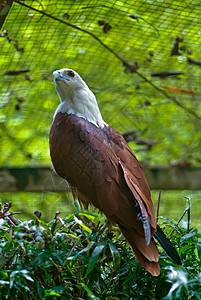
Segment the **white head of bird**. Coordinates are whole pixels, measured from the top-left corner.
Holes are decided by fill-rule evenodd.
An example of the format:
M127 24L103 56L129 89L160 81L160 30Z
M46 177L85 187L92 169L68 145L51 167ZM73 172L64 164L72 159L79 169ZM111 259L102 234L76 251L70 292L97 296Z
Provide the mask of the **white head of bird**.
M102 118L95 96L83 80L78 73L71 69L67 69L63 69L57 70L53 72L53 76L55 84L56 89L61 101L55 112L54 117L60 112L70 114L74 114L79 117L83 118L97 126L102 128L106 125Z

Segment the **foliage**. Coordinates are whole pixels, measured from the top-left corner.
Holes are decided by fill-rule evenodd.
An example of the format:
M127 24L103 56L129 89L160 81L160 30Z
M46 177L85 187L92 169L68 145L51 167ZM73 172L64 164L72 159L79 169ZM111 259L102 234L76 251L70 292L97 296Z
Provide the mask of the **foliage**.
M0 295L6 299L114 299L201 299L201 272L200 268L201 250L201 237L197 230L193 228L188 232L171 222L162 223L166 233L170 233L172 239L178 248L183 264L180 268L172 262L163 251L161 255L160 262L162 269L161 275L157 278L152 277L138 264L129 247L118 231L108 231L106 226L104 217L100 214L84 211L79 213L69 215L66 219L62 220L57 212L54 220L48 223L39 219L22 222L11 231L7 221L1 218L0 269Z

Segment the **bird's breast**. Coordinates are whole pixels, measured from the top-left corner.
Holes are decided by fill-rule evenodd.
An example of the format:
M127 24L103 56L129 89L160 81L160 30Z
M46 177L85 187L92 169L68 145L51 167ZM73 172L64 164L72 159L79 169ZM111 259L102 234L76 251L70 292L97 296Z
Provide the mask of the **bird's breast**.
M56 115L51 128L49 141L50 145L50 154L54 168L59 175L64 178L81 192L82 190L91 189L95 178L97 178L99 173L101 172L103 157L98 145L96 145L95 132L93 132L91 127L87 129L87 121L81 118L64 113L60 113Z

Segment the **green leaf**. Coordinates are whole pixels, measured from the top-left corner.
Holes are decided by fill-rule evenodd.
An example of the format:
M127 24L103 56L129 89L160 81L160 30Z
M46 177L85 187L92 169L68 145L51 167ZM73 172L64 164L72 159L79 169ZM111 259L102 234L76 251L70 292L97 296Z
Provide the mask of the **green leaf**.
M6 231L4 233L5 238L10 241L13 239L11 238L9 233Z
M67 257L67 260L75 260L82 254L90 250L90 249L94 244L96 242L92 241L87 245L88 246L78 252L76 255L74 255Z
M86 252L90 250L91 248L95 243L96 242L92 241L86 246L88 247L86 247L77 253L79 254L75 255L78 256L81 254Z
M80 211L80 206L77 200L75 200L74 203L76 209L79 214Z
M80 220L75 216L74 217L75 222L81 226L81 227L85 229L85 231L86 231L91 234L92 230L88 227Z
M90 298L91 299L95 300L99 300L101 298L96 297L86 284L82 283L79 284L85 289L85 290Z
M31 276L24 274L22 275L28 280L34 282L33 278Z
M80 213L79 212L79 216L83 216L87 218L91 221L93 221L96 216L97 215L91 214L89 214L85 212L83 213L84 212Z
M177 228L178 226L176 223L169 219L163 216L161 216L157 217L165 220L169 222L167 223L171 223L169 224L174 225L172 226Z
M4 285L9 284L9 281L0 280L0 285Z
M59 285L61 286L57 286L49 290L50 291L56 292L60 292L60 293L64 291L66 289L64 285Z
M114 243L109 242L108 246L109 246L113 259L114 265L115 270L117 270L118 266L119 267L121 259L120 256L120 254L117 248Z
M196 232L191 232L186 234L181 238L180 242L182 242L186 240L191 238L196 235Z
M70 236L78 240L79 240L79 237L76 236L72 234L68 233L68 236Z
M14 284L15 277L18 272L19 271L13 271L12 273L11 271L10 278L10 290L13 286L13 282Z
M61 295L58 293L53 291L47 290L45 290L45 296L56 296L60 297Z
M93 251L93 252L90 259L88 267L86 273L85 277L91 272L94 267L95 264L102 251L106 245L106 243L99 243L101 244L97 245Z
M18 283L14 285L16 285L21 286L24 290L29 292L32 296L34 296L32 292L29 287L25 285L20 282L16 282Z
M195 294L196 299L200 300L201 299L201 295L200 292L194 291L193 292L194 296Z
M79 214L79 215L83 215L95 217L100 217L100 214L96 213L98 212L87 211L89 210L84 210L80 213Z

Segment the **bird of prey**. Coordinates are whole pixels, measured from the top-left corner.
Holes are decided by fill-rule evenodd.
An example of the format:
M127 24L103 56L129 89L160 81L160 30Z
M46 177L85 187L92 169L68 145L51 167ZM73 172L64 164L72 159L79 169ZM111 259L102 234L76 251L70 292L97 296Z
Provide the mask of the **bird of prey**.
M113 225L118 225L122 233L132 248L138 260L143 267L154 276L160 275L159 257L157 248L154 237L158 240L169 255L179 264L182 264L176 250L164 234L156 222L154 209L149 187L142 168L140 164L121 134L103 121L95 96L77 72L71 69L61 69L53 72L53 76L57 92L61 102L58 106L55 112L50 132L49 142L50 146L50 155L55 170L60 176L66 180L77 197L80 202L86 204L92 204L97 208L104 213L108 220Z

